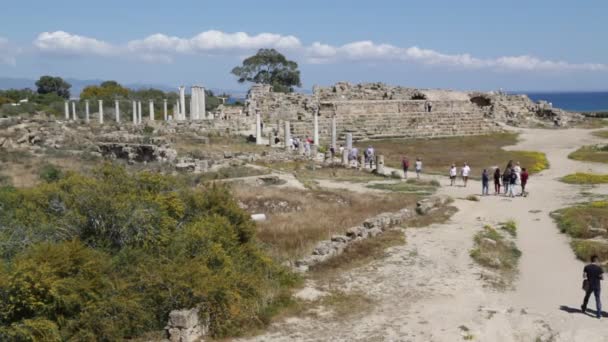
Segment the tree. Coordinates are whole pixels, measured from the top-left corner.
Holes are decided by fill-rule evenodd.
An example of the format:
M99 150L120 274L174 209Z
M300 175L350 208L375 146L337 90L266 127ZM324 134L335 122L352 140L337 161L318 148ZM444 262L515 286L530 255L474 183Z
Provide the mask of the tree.
M129 93L129 89L122 86L115 81L105 81L99 86L89 86L85 87L81 93L80 98L83 99L95 99L107 101L111 101L120 98L124 98L128 97Z
M253 56L249 57L243 61L242 66L238 66L232 69L231 73L238 77L238 83L250 82L271 85L274 91L281 92L292 92L294 86L301 87L300 74L297 63L288 59L283 55L274 49L261 49Z
M63 98L68 99L70 96L70 92L71 84L65 81L61 77L43 76L36 82L37 90L38 94L49 94L53 93Z

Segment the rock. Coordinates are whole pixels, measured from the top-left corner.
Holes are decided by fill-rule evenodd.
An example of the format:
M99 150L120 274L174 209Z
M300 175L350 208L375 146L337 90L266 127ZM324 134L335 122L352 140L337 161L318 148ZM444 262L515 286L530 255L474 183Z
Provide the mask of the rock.
M382 230L378 228L373 228L368 231L368 232L371 237L374 237L382 233Z
M449 196L441 195L437 195L439 196L434 196L418 201L417 204L416 212L421 215L425 215L429 212L450 202L451 200Z
M344 235L335 235L331 237L331 241L335 242L339 242L346 243L351 240L350 238Z
M481 241L481 245L488 248L492 248L496 247L497 243L496 241L489 238L483 238Z
M202 323L199 317L199 309L195 308L187 310L174 310L170 312L168 324L165 329L170 342L190 342L201 341L204 336L208 333L209 324L206 318Z
M254 214L250 216L252 220L257 222L266 221L266 214Z
M301 300L310 301L314 301L327 295L327 293L322 291L317 290L316 288L310 287L305 287L299 291L294 294L294 297Z

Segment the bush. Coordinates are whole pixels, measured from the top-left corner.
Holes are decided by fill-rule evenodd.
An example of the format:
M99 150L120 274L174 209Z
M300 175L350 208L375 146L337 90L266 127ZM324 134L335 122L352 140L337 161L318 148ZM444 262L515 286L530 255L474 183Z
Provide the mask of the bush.
M42 180L49 183L57 181L63 176L63 172L56 166L52 164L47 164L43 166L42 167L39 174L39 175Z
M220 336L238 334L267 322L269 309L285 301L289 288L297 279L269 258L260 247L255 236L255 227L248 214L241 210L226 187L220 186L192 189L183 185L177 178L146 172L130 175L122 168L105 164L97 169L90 178L71 172L53 182L26 189L0 188L0 240L4 241L0 248L5 267L0 268L0 340L120 340L132 338L149 331L163 329L170 310L200 306L202 315L211 317L211 335Z
M568 155L568 158L575 160L584 161L596 162L603 163L608 163L608 152L606 149L606 145L592 145L590 146L584 146L573 152Z
M500 228L505 231L509 233L512 237L515 237L517 234L517 225L515 221L513 220L509 220L505 222L500 224Z
M557 210L551 214L555 220L561 232L565 233L574 238L592 238L601 235L606 235L600 230L593 230L589 228L604 228L608 226L608 202L604 201L597 201Z

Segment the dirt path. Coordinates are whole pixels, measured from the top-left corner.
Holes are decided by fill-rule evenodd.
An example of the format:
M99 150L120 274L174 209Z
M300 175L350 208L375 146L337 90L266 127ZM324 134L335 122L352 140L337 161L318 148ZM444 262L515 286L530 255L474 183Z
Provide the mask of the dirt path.
M551 211L581 200L581 187L562 183L557 180L561 176L578 171L608 172L608 165L585 163L568 160L567 155L580 146L600 141L587 130L521 130L522 141L513 148L546 152L551 165L550 169L531 177L529 188L531 195L526 198L483 197L479 203L463 200L467 195L480 193L480 182L471 182L468 187L449 187L445 179L441 179L443 186L440 191L457 199L455 204L459 209L450 222L421 229L406 229L407 244L388 249L386 258L361 268L345 272L330 283L316 286L323 291L336 290L369 298L374 303L373 307L359 312L354 309L347 315L332 315L331 307L319 309L317 314L288 319L271 326L266 334L250 339L258 341L461 341L466 337L478 341L608 341L608 323L577 312L567 313L579 307L582 299L580 287L583 263L575 259L565 236L561 235L549 215ZM486 223L493 224L514 219L518 225L517 245L523 252L519 267L520 275L512 291L498 291L488 287L482 278L488 273L472 262L468 254L472 246L473 235ZM606 193L606 186L594 191Z

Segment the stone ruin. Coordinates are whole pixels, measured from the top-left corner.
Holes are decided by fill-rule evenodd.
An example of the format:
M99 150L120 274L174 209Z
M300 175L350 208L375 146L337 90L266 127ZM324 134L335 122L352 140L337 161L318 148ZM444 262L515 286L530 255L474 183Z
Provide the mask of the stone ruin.
M290 135L302 138L318 134L320 145L327 145L331 142L332 126L337 127L339 131L339 140L344 141L346 133L351 133L356 140L399 138L427 138L484 134L499 130L501 123L517 126L566 126L570 121L582 119L581 115L553 108L545 102L535 103L525 95L513 95L491 92L467 92L433 89L420 89L386 85L382 83L350 84L343 81L329 87L314 87L312 95L297 93L274 93L268 85L253 85L248 94L245 106L245 116L261 115L264 121L284 130L289 127ZM313 131L315 117L317 121L318 132ZM278 136L289 136L283 134L279 131ZM289 121L289 125L282 124Z

